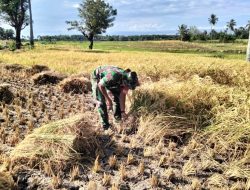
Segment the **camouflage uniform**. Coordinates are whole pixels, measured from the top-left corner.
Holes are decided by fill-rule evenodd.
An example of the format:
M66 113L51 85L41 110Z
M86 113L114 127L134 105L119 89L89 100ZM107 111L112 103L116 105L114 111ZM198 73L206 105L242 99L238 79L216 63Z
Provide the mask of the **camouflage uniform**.
M98 111L100 115L102 125L103 125L104 129L106 129L110 127L106 102L104 95L103 95L98 87L98 84L102 84L106 89L108 91L112 93L113 97L113 106L114 118L117 120L121 120L120 96L121 90L121 85L123 84L123 80L126 80L128 77L127 73L124 70L117 67L111 66L101 66L94 70L94 71L91 76L92 90L93 96L98 102Z

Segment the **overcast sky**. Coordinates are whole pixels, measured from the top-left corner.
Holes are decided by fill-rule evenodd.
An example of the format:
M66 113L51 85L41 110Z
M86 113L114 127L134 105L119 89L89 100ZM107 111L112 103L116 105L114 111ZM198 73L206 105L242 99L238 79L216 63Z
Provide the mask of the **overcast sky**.
M227 22L231 19L235 19L238 26L245 26L248 20L250 20L250 0L105 0L118 10L118 14L113 27L107 30L107 34L121 34L125 35L138 34L175 34L177 31L178 25L185 24L189 26L196 26L202 30L210 30L210 26L208 22L208 18L212 13L216 14L219 19L215 29L219 30L224 29ZM35 36L41 35L74 34L80 34L75 31L68 32L67 29L66 20L78 20L78 14L77 7L83 0L32 0L33 11L34 29ZM26 36L29 35L28 29L25 29L22 34ZM2 24L5 28L7 26Z

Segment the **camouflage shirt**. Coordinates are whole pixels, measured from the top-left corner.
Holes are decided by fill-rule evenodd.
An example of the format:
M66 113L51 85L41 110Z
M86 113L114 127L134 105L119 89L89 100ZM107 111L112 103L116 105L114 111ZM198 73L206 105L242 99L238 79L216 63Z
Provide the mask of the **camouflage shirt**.
M120 88L120 87L123 83L124 78L126 80L128 77L127 73L122 69L114 66L99 66L94 72L94 76L99 80L99 84L101 84L105 87L109 89L112 88Z

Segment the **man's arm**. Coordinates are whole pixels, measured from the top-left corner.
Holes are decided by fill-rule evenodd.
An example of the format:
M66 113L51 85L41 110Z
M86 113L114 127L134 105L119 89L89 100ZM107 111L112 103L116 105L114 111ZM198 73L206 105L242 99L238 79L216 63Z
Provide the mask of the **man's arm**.
M121 91L120 98L120 104L121 112L125 112L125 106L126 98L126 94L122 92Z
M107 102L109 107L112 107L112 101L109 96L105 87L102 83L98 83L98 87L105 98L105 99Z
M121 91L120 96L120 104L121 112L124 112L125 114L125 109L126 109L125 105L126 101L126 96L128 92L128 89L127 88L123 88Z

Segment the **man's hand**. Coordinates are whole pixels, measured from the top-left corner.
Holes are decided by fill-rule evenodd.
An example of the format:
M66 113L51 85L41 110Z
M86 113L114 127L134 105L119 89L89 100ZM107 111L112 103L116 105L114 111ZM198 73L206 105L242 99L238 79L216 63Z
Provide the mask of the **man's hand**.
M127 120L128 116L129 115L124 112L121 113L122 119L123 120Z

